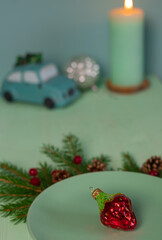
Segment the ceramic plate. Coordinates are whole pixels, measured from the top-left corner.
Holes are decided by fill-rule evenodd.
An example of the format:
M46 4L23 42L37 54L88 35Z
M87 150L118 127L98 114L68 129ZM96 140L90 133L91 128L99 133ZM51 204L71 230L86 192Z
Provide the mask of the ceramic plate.
M37 197L30 208L27 220L29 230L34 240L146 240L161 239L162 233L162 180L158 178L142 174L122 172L103 172L97 173L85 174L67 179L50 187ZM138 223L137 228L133 231L128 232L112 229L101 224L99 217L99 212L97 203L91 196L89 189L90 186L100 189L107 193L116 193L120 192L125 194L132 200L133 208L137 218Z

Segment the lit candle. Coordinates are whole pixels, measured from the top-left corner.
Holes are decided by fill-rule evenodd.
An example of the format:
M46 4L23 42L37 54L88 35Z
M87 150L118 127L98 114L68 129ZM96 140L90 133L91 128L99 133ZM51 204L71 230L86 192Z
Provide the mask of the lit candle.
M109 12L110 32L110 80L108 85L113 88L118 90L122 89L135 89L142 86L144 82L144 13L142 9L137 8L133 8L133 0L125 0L125 8L114 9Z

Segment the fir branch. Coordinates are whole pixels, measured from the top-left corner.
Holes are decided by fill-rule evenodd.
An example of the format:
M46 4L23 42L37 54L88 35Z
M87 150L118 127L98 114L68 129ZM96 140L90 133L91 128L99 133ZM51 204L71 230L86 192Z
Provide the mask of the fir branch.
M133 157L128 153L124 153L122 154L123 160L123 169L124 171L137 172L141 172L140 168Z
M18 201L15 203L11 203L5 204L0 206L0 212L2 216L6 217L10 217L10 220L14 222L16 224L20 222L26 222L26 219L29 208L31 205L33 201L33 199L26 199Z
M30 184L29 178L27 172L26 172L22 169L16 167L16 166L6 163L1 163L0 166L0 198L5 204L0 205L0 214L5 217L9 216L11 220L15 223L24 222L26 222L26 218L28 210L30 206L33 201L42 191L43 190L39 187L34 186Z
M7 193L9 194L0 194L0 197L25 197L23 198L30 197L34 197L35 195L35 198L38 194L37 195L23 194L13 194Z
M40 163L39 165L40 167L38 169L38 176L40 180L41 178L41 189L45 189L53 184L52 181L52 174L53 168L52 166L47 164L48 163Z
M0 194L15 194L30 195L34 195L34 196L39 194L39 192L36 192L32 190L24 188L20 188L16 186L10 185L9 184L0 182ZM32 188L32 185L31 186Z
M35 195L41 192L42 191L40 187L37 187L30 184L29 174L24 170L16 166L9 163L5 163L3 162L1 163L0 164L0 188L1 186L0 194L22 194Z
M84 157L83 150L81 144L79 140L75 135L71 134L66 136L65 136L63 140L63 153L67 161L71 163L71 164L77 171L78 172L82 173L86 173L87 172L86 168L87 166L85 160L84 162ZM74 158L77 156L80 156L82 159L82 163L78 165L77 166L74 162ZM76 173L77 172L72 172L72 175L76 175Z
M30 182L30 179L26 177L21 173L18 171L14 169L16 168L17 169L15 166L11 165L9 167L9 165L5 163L1 163L0 167L2 168L0 169L3 169L11 173L16 175L16 176L21 178L29 182Z
M22 220L20 221L25 221L26 223L27 214L26 212L26 214L18 216L17 218Z
M24 205L26 206L21 206L13 208L7 208L5 209L4 207L3 211L5 212L9 212L22 209L27 208L31 207L29 206L31 205Z
M35 194L35 189L37 192L38 188L40 190L42 189L39 187L34 186L29 183L29 182L15 176L9 175L11 174L7 172L0 172L0 179L3 179L3 181L0 181L0 192L5 194L7 189L7 193L17 193L30 194ZM25 188L18 187L20 186L18 185L25 186ZM9 182L13 183L14 184L9 184Z
M75 135L70 134L70 135L65 136L63 140L63 150L65 154L66 155L71 157L71 160L73 160L75 156L79 155L80 156L83 158L83 152L80 141L79 140Z
M71 136L67 136L67 140L69 144L67 145L70 145L71 151L74 157L77 155L76 150L74 144L72 140L73 140L73 137ZM66 140L64 142L66 145Z
M35 189L31 187L21 185L17 184L14 183L14 182L6 180L7 179L0 178L0 182L4 182L5 183L10 184L17 187L26 189L31 190L36 192L40 192L39 193L43 190L39 189L41 188Z
M102 163L106 163L107 167L110 167L108 166L111 161L111 158L109 156L101 154L103 155L100 156L92 159L102 160L101 161Z
M49 145L44 145L42 148L42 152L48 156L52 161L56 163L61 167L69 168L76 174L81 174L81 172L76 168L78 167L74 166L73 162L66 159L65 158L64 153L57 148L53 147L55 146Z
M160 171L159 176L161 179L162 177L162 171Z

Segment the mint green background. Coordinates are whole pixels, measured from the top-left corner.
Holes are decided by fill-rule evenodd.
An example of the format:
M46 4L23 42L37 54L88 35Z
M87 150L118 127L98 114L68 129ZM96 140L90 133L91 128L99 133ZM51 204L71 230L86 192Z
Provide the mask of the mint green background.
M128 151L134 155L140 166L148 158L153 155L162 155L162 149L161 145L162 139L162 110L161 106L162 98L162 86L159 80L155 76L150 76L151 86L148 90L131 96L124 96L108 92L105 86L102 86L97 93L90 91L82 95L82 97L73 104L66 108L50 111L41 106L19 103L8 104L2 99L0 99L0 159L9 161L19 166L27 169L37 166L38 162L47 161L52 162L39 152L43 143L50 143L61 147L61 141L64 134L72 133L77 135L80 139L83 145L87 158L102 154L108 154L113 158L112 166L117 168L121 166L121 153ZM31 240L25 224L20 224L16 226L9 222L9 218L0 218L0 240L16 240L20 239L27 240Z
M109 39L107 13L110 9L123 6L124 0L45 0L0 0L0 81L11 67L15 61L15 57L19 54L23 54L27 51L32 51L37 52L42 51L44 54L45 60L54 61L61 67L72 56L78 54L87 54L97 59L101 65L105 75L109 75ZM147 72L157 74L162 77L162 69L161 65L162 59L162 35L161 18L162 0L134 0L135 6L143 8L146 15L146 60Z
M37 198L29 210L28 223L29 228L35 240L106 240L146 240L159 239L162 233L161 222L162 210L161 206L162 192L162 183L161 179L151 177L146 175L133 173L115 172L106 172L102 173L96 173L79 176L63 181L49 188ZM112 229L102 225L99 218L99 210L96 201L92 198L89 190L89 186L99 187L102 190L107 193L113 193L122 192L131 199L134 211L138 222L135 230L127 232Z

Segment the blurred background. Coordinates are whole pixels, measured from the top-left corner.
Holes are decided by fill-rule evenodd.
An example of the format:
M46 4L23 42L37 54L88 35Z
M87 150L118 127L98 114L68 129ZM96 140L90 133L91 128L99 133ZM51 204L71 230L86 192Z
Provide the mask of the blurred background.
M20 102L7 103L2 97L0 88L0 161L4 160L27 170L38 166L38 163L46 161L51 164L51 160L41 152L43 144L51 144L60 148L64 136L71 133L77 136L81 140L86 162L95 156L103 154L110 156L112 160L111 166L115 169L121 169L123 152L132 154L135 158L140 167L146 160L155 155L160 156L162 152L161 144L162 140L162 112L161 108L162 96L161 82L162 74L162 0L134 0L134 6L144 10L146 16L145 37L145 71L150 83L150 88L137 94L123 95L108 91L106 84L99 84L95 91L89 90L81 94L77 101L67 107L48 110L42 105ZM18 56L24 56L28 53L43 53L43 60L55 63L61 71L65 64L73 57L77 55L86 55L95 59L102 71L102 76L100 80L108 80L110 63L109 54L109 40L108 13L112 8L124 7L124 0L0 0L0 85L5 76L13 67ZM25 225L18 228L9 223L9 219L0 218L0 240L30 239ZM35 97L34 93L30 92L29 83L24 91ZM65 99L72 94L66 91L66 95L61 95ZM36 89L42 89L42 84L36 84ZM22 88L19 95L24 96ZM71 89L76 92L77 88Z
M43 52L45 60L54 61L61 69L66 62L71 57L78 54L85 54L95 58L101 65L105 76L109 75L109 49L108 16L107 18L108 12L111 8L119 7L124 5L124 0L45 0L13 0L0 0L0 58L0 81L11 67L15 61L16 56L25 54L27 52ZM135 0L134 5L144 9L146 16L146 69L147 73L152 74L152 73L162 77L162 69L161 65L162 61L162 45L161 8L162 4L161 0Z

